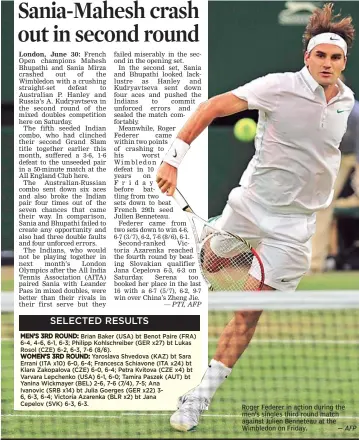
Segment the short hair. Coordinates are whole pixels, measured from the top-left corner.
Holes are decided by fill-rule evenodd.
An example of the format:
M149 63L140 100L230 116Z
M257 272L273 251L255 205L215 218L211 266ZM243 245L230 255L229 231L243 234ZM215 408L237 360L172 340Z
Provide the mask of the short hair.
M307 49L310 38L323 33L329 32L337 34L343 38L347 44L349 50L353 45L355 34L355 30L353 25L351 16L341 18L341 14L334 15L333 7L334 7L333 3L326 3L321 10L320 7L314 11L310 18L303 35L303 39L304 53Z

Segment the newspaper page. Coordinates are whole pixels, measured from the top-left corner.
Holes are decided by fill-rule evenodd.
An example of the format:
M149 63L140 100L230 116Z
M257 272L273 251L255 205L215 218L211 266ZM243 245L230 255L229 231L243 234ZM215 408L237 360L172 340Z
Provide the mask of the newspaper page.
M269 260L252 229L237 233L257 249L256 262L261 261L260 287L249 293L245 287L227 289L234 271L242 280L249 276L253 259L231 269L250 252L223 254L230 272L214 269L209 281L219 292L209 292L201 273L195 238L186 206L158 190L155 176L168 149L194 110L209 97L220 95L268 75L288 73L297 77L302 72L306 25L325 3L314 1L178 1L167 4L164 0L14 1L10 29L2 20L2 36L14 35L14 76L5 82L14 93L14 147L5 129L1 135L6 157L2 202L15 204L6 221L15 218L15 284L7 290L14 291L15 313L3 314L2 355L3 438L314 438L357 438L359 427L358 401L355 388L358 374L359 199L354 168L358 168L358 112L351 129L348 102L339 94L330 103L312 78L289 91L288 106L269 127L267 113L255 108L213 119L208 130L196 138L179 168L178 188L195 213L217 226L231 193L263 152L270 169L278 157L262 147L265 134L272 136L275 153L282 152L283 170L271 203L265 207L248 197L239 210L265 234L274 259ZM323 166L318 173L304 173L308 200L315 196L325 166L338 164L337 148L341 154L333 201L321 214L275 213L276 197L294 195L293 185L300 180L292 165L309 172L314 162ZM359 46L355 40L346 60L343 82L358 94ZM343 36L359 24L359 2L335 2L333 14L348 17ZM312 144L310 132L314 120L319 131L333 135ZM343 128L348 117L347 142L337 146L337 126ZM333 154L332 162L315 155L325 143ZM321 248L322 266L314 268L315 236L317 258ZM270 95L277 89L265 86L258 97ZM10 152L14 151L15 180L7 168L13 168ZM287 146L292 130L297 148ZM344 66L340 50L333 58ZM176 400L191 390L191 399ZM273 284L273 269L278 270L277 284ZM296 284L296 292L281 287ZM8 190L14 180L14 198ZM297 270L292 277L293 254ZM264 287L283 291L257 291ZM277 102L278 95L263 105ZM305 98L297 105L300 91Z
M16 410L175 410L177 399L183 389L193 388L200 380L207 357L207 288L200 274L193 234L184 214L174 200L158 190L155 180L156 172L180 126L199 103L207 98L207 2L186 1L169 4L163 0L148 1L40 2L15 1L15 283L15 306L14 405ZM202 135L189 155L178 184L200 214L206 216L206 135Z

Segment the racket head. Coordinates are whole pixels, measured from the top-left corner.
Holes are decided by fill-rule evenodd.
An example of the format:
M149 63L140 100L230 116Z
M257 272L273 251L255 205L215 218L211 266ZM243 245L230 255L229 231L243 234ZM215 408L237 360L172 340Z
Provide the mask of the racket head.
M211 289L215 291L258 291L263 289L265 277L263 264L256 250L245 240L239 236L216 228L207 223L201 235L199 247L199 255L202 274L209 284Z
M185 211L190 220L196 244L201 271L204 278L212 291L258 291L263 289L265 276L263 264L256 250L245 240L239 236L223 230L216 228L214 224L207 222L195 214L188 204L186 200L177 189L174 194L174 199L183 211Z

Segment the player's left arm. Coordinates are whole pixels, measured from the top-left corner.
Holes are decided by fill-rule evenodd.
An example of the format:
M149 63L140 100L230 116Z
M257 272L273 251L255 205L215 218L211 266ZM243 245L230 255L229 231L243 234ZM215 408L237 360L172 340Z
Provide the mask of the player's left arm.
M279 92L280 74L270 74L254 80L247 84L229 92L216 96L201 104L185 124L167 153L157 173L156 180L159 187L163 193L167 192L168 195L173 195L177 184L177 169L183 158L188 150L190 145L210 124L215 118L222 117L237 113L249 109L255 109L264 111L269 113L275 110L278 100Z
M234 114L245 110L248 108L247 101L240 99L235 96L230 92L218 95L199 105L197 109L191 116L180 131L177 137L185 142L189 145L211 124L214 119Z
M177 169L180 163L187 151L190 145L211 123L215 118L227 116L248 109L247 101L237 97L230 92L216 96L201 104L190 117L178 134L177 138L166 155L163 162L157 171L156 181L162 192L172 196L177 186Z

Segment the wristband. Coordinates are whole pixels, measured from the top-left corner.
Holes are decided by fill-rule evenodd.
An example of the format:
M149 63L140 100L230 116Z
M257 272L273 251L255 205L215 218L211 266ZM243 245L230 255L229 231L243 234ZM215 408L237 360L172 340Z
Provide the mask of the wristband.
M182 140L178 138L176 138L172 144L170 148L163 159L163 161L171 165L176 168L178 168L183 159L190 147L187 143Z

